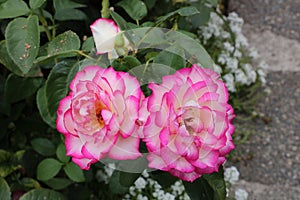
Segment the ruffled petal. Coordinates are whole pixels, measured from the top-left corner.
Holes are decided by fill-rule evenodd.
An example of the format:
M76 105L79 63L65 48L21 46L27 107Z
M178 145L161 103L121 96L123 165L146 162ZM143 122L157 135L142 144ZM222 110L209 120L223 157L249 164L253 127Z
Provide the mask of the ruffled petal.
M139 142L140 142L139 138L133 137L129 137L125 139L119 136L116 142L112 147L108 153L108 156L113 159L122 160L130 160L138 158L139 157L143 155L139 152Z
M118 27L113 20L101 18L97 20L90 26L94 38L97 51L98 54L102 54L107 52L111 52L114 48L115 40L116 36L119 31L119 29Z

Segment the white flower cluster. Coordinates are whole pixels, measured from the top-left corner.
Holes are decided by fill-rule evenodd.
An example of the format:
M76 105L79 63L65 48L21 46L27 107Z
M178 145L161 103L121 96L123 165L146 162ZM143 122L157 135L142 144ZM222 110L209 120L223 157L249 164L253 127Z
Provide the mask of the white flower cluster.
M142 200L154 199L159 200L173 200L177 199L182 200L190 200L189 196L187 194L181 181L177 181L172 185L171 186L169 190L164 190L160 184L156 181L151 178L146 170L145 170L139 178L135 181L134 185L129 188L129 193L124 196L123 200L129 200L133 199Z
M109 179L112 175L116 167L114 163L110 163L104 166L104 170L98 170L96 173L96 178L98 182L102 182L103 181L107 184L109 181Z
M232 166L228 168L225 168L224 175L224 179L225 181L231 183L229 184L234 184L239 180L239 176L240 174L236 167L234 166Z
M250 63L250 59L258 57L258 53L254 48L250 48L247 39L243 34L242 31L244 20L235 13L234 12L229 14L228 17L223 16L223 20L216 12L211 12L211 16L207 26L200 27L199 32L199 37L201 41L204 45L207 50L214 49L214 52L211 52L213 58L217 66L222 68L222 77L226 84L230 92L236 92L236 85L249 86L254 83L260 80L262 84L266 83L264 70L265 66L260 65L255 69Z
M239 172L235 166L232 166L228 168L225 168L224 173L224 178L226 182L227 188L226 186L227 197L230 196L230 190L234 184L236 184L239 179L240 172L239 174ZM246 200L248 199L248 195L247 191L241 188L237 188L234 192L234 196L236 200Z

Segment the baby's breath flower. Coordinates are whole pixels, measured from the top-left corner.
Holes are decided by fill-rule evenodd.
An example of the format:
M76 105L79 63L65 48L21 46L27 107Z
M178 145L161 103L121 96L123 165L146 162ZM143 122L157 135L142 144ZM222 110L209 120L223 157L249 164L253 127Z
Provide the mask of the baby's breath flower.
M227 74L223 76L223 80L225 81L227 87L230 92L234 92L236 91L234 82L234 78L233 74L229 73L230 74Z
M247 191L246 191L243 189L237 189L235 192L235 199L238 200L247 200L248 199L248 195Z
M232 167L226 168L225 167L224 176L225 181L229 182L231 184L235 184L239 179L239 172L235 166L230 166Z
M255 59L258 58L258 51L253 47L251 47L249 51L249 55L250 57Z
M140 190L145 188L147 183L144 178L140 177L135 181L135 183L134 184L136 189Z
M236 82L246 85L249 85L250 84L246 75L241 69L236 69L234 73L235 73L235 78Z

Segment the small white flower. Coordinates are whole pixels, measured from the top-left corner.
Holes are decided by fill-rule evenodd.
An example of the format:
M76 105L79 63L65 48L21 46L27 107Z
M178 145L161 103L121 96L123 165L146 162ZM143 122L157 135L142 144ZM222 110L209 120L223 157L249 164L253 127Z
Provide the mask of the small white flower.
M111 176L113 173L116 167L115 163L110 163L104 166L104 170L108 177L112 177Z
M268 64L264 61L263 61L259 63L258 66L260 68L264 69L268 69L269 68Z
M226 186L226 197L229 197L230 191Z
M233 72L237 70L238 68L238 60L235 58L227 57L226 62L226 68L231 70L231 72Z
M218 63L220 63L222 65L226 64L226 61L228 56L226 54L222 53L220 55L219 53L218 60L217 59Z
M164 200L175 200L175 196L169 193L166 193L164 196Z
M235 199L238 200L247 200L248 199L248 195L247 191L246 191L243 189L237 189L235 192Z
M226 168L225 167L224 176L225 181L230 182L228 183L235 184L239 179L239 172L235 166L230 166L232 167Z
M234 48L229 42L226 42L223 44L225 49L226 50L230 53L233 52Z
M127 194L125 195L123 200L130 200L130 196L131 195Z
M144 189L146 187L147 183L144 178L140 177L134 182L136 183L134 183L136 188L139 189Z
M131 186L129 189L129 194L133 196L137 195L136 194L135 189L135 187Z
M171 186L172 194L177 196L182 194L185 190L185 189L181 181L177 181L172 185Z
M249 46L249 44L247 38L242 34L237 34L236 37L236 47L239 48L243 47L245 48Z
M230 73L225 75L224 74L223 78L229 91L231 92L235 92L236 91L234 81L234 76Z
M146 169L142 172L142 176L146 178L150 177L149 176L149 174Z
M241 58L242 56L241 50L240 52L237 48L234 52L234 55L233 56L237 58Z
M241 69L237 69L234 73L235 73L235 78L236 82L238 82L242 84L248 85L250 84L246 75Z
M242 66L248 78L249 82L250 83L254 83L256 81L257 75L253 68L251 64L246 64Z
M255 59L258 58L259 54L258 56L258 51L253 47L251 47L249 51L249 55L250 57Z
M219 65L215 64L214 63L213 69L216 73L221 74L222 73L222 69Z
M266 75L264 71L265 70L259 69L258 69L257 72L259 76L260 82L261 80L262 85L265 85L266 83L266 77L265 79Z
M143 194L138 194L137 199L138 200L148 200L148 198L147 197L142 195Z
M103 182L108 183L108 178L107 174L102 171L103 170L99 170L97 171L95 176L98 182L100 182L105 181Z

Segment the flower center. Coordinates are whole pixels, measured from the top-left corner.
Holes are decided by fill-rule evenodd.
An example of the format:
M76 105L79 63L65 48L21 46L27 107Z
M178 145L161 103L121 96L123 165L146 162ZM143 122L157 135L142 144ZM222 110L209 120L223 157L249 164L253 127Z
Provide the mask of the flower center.
M100 101L96 101L95 103L95 107L96 117L98 122L100 126L100 128L104 127L105 123L101 112L102 112L103 109L107 109L107 107Z
M182 119L181 122L178 123L181 125L185 124L186 129L189 133L191 135L195 135L195 134L200 132L203 127L203 125L200 119L200 113L199 109L195 108L187 108L183 114L181 116Z

